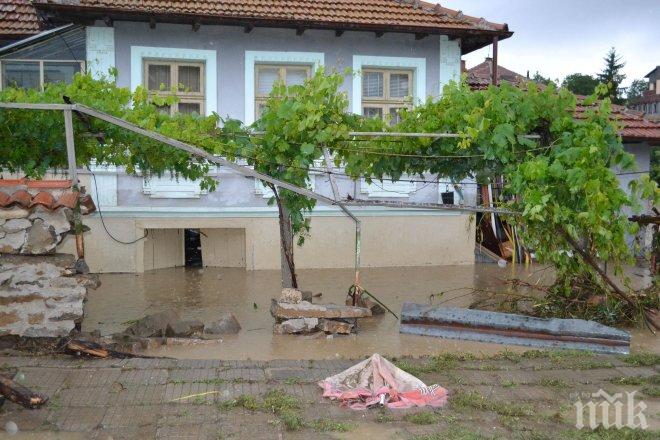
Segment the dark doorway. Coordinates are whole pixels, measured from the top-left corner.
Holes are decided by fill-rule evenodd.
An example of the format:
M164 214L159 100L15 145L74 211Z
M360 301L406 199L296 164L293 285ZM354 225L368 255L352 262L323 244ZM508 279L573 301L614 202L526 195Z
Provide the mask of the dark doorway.
M184 236L185 244L185 267L203 267L201 241L201 235L199 230L191 229L185 229L185 238Z

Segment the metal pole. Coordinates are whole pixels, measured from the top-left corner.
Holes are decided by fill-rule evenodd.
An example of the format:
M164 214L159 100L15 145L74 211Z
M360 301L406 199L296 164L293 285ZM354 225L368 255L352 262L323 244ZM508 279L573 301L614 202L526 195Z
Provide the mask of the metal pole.
M493 45L492 68L492 85L498 85L498 44L499 38L496 34L493 38Z
M77 167L75 151L74 135L72 113L72 109L64 109L63 113L65 125L65 134L67 150L67 156L69 171L69 177L71 181L72 189L78 196L76 203L73 209L73 219L76 244L76 250L78 259L76 262L76 271L80 273L86 273L90 271L85 261L85 255L82 220L80 204L80 188L77 173Z
M334 174L332 173L331 164L332 162L329 150L325 146L323 150L326 168L335 200L338 205L346 214L354 220L355 224L355 274L354 285L359 287L360 277L360 263L361 241L361 221L350 213L343 203L339 202L340 196L338 188ZM353 305L355 306L357 302L357 293L353 297Z

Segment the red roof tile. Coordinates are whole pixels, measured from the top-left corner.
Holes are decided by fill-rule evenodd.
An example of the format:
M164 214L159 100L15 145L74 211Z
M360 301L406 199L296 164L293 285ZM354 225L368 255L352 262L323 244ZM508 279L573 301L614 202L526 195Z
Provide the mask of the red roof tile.
M158 21L196 21L203 24L217 22L239 25L247 22L259 25L317 28L396 31L407 32L439 33L443 31L461 31L467 36L499 34L501 39L511 35L506 24L499 24L466 15L461 12L418 0L198 0L193 2L181 0L71 0L64 2L60 0L35 0L37 8L56 13L61 21L92 16L98 18L108 17L119 19L147 20L152 17Z
M0 3L0 37L12 37L19 38L35 34L41 31L42 25L35 8L30 0L3 0Z
M628 109L622 106L616 105L612 105L612 119L616 120L622 126L619 132L624 141L632 142L639 141L646 141L655 145L660 143L660 123L649 120L644 118L644 113ZM476 90L482 90L487 88L491 84L492 73L491 60L487 59L486 61L467 70L467 81L471 89ZM501 66L498 66L498 78L503 81L519 86L530 80L526 77ZM574 115L579 119L584 118L585 107L581 105L583 96L578 96L578 104Z
M16 179L0 179L0 209L9 209L17 207L25 209L31 209L40 206L50 210L55 210L62 207L73 209L79 199L83 215L97 210L91 198L88 194L82 194L71 189L71 181L67 180L38 180Z

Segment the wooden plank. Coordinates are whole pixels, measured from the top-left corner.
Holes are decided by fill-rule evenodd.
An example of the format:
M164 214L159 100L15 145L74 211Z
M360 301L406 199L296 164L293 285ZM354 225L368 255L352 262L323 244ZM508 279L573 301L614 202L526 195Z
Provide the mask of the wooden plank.
M14 381L10 378L4 375L0 374L0 393L9 400L22 406L29 409L35 409L40 407L48 401L48 398L40 394L35 393L26 387Z

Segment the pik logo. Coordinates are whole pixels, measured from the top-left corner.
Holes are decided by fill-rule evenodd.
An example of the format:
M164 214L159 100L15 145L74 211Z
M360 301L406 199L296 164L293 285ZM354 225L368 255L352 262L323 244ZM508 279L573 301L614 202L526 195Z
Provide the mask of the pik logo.
M647 408L646 402L642 401L635 402L635 395L638 391L618 393L611 395L600 388L597 393L592 393L586 403L581 399L575 402L573 406L576 408L576 428L581 429L587 427L593 430L601 425L605 428L615 428L619 429L625 427L636 429L636 428L647 429L648 425L644 412ZM585 411L587 414L587 422L585 425Z

